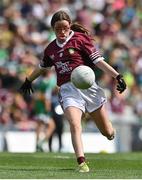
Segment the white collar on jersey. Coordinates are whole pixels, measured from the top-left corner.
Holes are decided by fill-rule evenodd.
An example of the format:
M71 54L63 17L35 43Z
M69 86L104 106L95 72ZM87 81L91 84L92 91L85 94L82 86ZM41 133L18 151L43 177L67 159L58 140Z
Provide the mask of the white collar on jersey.
M62 48L64 45L65 47L65 45L71 38L74 34L74 31L71 30L71 31L70 35L69 35L64 43L60 43L56 38L56 44L60 47Z

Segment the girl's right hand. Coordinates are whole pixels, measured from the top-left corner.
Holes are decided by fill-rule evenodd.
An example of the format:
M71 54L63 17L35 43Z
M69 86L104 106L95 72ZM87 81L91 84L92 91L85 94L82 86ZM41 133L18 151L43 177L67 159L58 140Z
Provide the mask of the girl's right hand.
M33 93L34 91L32 87L32 82L27 79L29 78L26 78L25 81L20 88L20 92L22 92L25 96L25 94L29 94L29 95Z

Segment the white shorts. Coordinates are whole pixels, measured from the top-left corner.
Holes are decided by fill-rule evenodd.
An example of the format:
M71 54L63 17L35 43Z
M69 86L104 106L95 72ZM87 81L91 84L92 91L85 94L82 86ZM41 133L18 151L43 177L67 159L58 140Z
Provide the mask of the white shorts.
M59 98L60 103L63 109L65 110L67 107L72 106L76 107L80 109L84 112L92 112L96 110L100 107L105 103L106 103L107 99L104 92L102 88L100 88L95 82L89 89L85 90L81 90L76 88L71 82L67 82L60 87Z

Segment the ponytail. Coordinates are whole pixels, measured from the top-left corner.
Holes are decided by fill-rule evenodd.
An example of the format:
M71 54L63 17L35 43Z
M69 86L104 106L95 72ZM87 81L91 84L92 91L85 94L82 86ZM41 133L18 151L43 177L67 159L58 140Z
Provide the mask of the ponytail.
M75 31L76 32L80 32L85 34L89 36L91 36L91 34L89 30L84 27L84 26L77 22L73 23L71 25L71 30ZM93 38L91 39L95 41L94 37L91 37Z
M81 32L87 35L91 35L90 34L89 30L88 30L82 25L76 22L74 24L73 22L71 26L71 30L72 30L76 32Z

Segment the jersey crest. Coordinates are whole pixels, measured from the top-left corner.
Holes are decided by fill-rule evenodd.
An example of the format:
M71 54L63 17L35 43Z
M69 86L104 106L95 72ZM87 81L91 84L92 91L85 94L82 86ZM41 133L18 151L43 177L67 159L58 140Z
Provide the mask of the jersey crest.
M75 52L76 51L72 48L69 48L68 51L70 54L74 54Z

